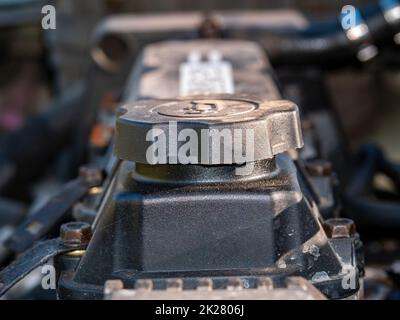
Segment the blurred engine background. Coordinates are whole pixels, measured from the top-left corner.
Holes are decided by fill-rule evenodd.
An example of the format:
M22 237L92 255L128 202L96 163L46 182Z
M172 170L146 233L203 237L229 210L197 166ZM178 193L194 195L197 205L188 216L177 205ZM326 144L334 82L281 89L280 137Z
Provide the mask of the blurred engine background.
M94 149L102 149L109 145L112 134L112 121L106 117L113 113L121 95L120 86L111 87L102 93L98 105L103 110L101 122L89 130L81 124L88 120L79 116L78 110L82 105L82 96L91 80L93 49L92 37L95 26L105 17L111 14L130 13L161 13L181 11L198 11L209 12L214 10L241 9L251 10L264 9L283 9L298 10L304 17L318 23L324 28L324 21L338 15L343 5L367 6L377 2L368 0L348 1L316 0L251 0L241 1L219 0L137 0L133 1L115 0L60 0L56 1L0 0L0 211L5 212L0 219L15 219L16 222L45 202L61 184L74 177L80 164L86 162L79 150L79 144L87 132ZM398 68L382 67L377 63L373 63L363 68L351 65L340 68L328 68L323 78L349 147L355 152L363 142L377 143L391 161L400 161L400 72ZM372 238L367 248L371 253L371 261L391 264L400 259L398 238L392 236L388 239L376 241ZM47 137L45 153L35 135L46 135L48 123L43 120L43 114L50 117L52 112L57 113L63 104L77 105L70 112L71 121L65 116L50 124L66 134ZM39 8L48 3L54 4L57 10L57 28L53 30L43 30L40 23L43 16ZM394 191L397 187L383 175L377 174L374 178L374 184L385 190ZM120 55L125 50L117 43L111 46L111 54ZM297 95L295 87L285 86L286 96ZM23 156L29 149L31 154L40 153L40 157L32 156L33 162ZM2 230L0 238L6 238L12 231ZM38 122L43 121L43 132L37 132Z
M241 1L179 1L175 0L167 1L152 0L148 1L96 0L80 1L68 0L53 1L57 8L57 30L43 30L40 25L41 15L39 8L47 2L27 1L1 1L0 20L1 69L0 78L0 131L3 135L17 130L32 115L46 108L46 103L51 97L87 76L90 61L91 35L96 24L106 15L116 13L145 13L201 10L205 12L218 9L251 9L284 8L300 10L306 17L323 20L337 13L348 1L311 0L259 1L255 0ZM399 75L397 71L365 70L348 69L330 73L327 78L328 85L349 141L353 145L365 140L378 142L393 159L400 159L400 147L396 140L396 127L400 116L395 105L398 98ZM356 6L374 3L374 1L350 1Z

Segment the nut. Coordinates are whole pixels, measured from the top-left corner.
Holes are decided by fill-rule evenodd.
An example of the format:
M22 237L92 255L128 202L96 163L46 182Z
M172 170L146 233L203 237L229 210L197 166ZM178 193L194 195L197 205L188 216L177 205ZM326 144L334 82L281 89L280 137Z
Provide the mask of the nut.
M332 165L330 161L321 159L316 159L318 160L311 160L306 162L305 166L308 173L312 176L319 176L319 177L331 175L332 171Z
M355 225L353 220L345 218L331 218L333 219L328 219L324 222L323 226L326 233L328 237L333 239L342 238L348 238L355 234L356 230Z
M302 128L308 130L306 129L311 129L315 128L315 124L314 123L311 119L307 118L302 120Z
M135 284L135 289L138 290L152 290L153 286L153 284L152 280L148 279L138 279Z
M242 280L238 277L233 277L228 279L227 290L239 290L243 289L243 284Z
M267 277L261 277L257 279L257 287L261 289L273 289L273 282L271 278Z
M124 285L122 281L118 279L108 280L105 282L104 289L104 295L106 296L110 295L114 292L124 289Z
M90 224L83 222L70 222L62 225L60 231L60 237L64 244L71 246L79 246L86 245L89 243L92 233Z
M79 168L79 174L80 178L91 185L95 186L96 185L100 185L102 181L103 177L102 171L98 168L92 165L84 165Z
M212 291L213 287L213 280L210 278L200 278L198 281L197 290L208 291Z
M183 283L182 279L168 279L167 282L167 290L174 291L181 291L183 288Z

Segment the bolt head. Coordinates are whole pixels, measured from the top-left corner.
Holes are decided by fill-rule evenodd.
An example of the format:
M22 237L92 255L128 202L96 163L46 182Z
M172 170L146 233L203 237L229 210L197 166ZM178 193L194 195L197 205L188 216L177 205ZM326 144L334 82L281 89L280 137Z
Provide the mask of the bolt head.
M94 166L90 165L84 165L79 168L79 175L81 179L92 185L100 185L103 177L102 172L100 169Z
M324 176L328 176L332 174L332 165L330 161L322 159L318 159L314 160L311 160L306 162L305 166L308 173L312 176L317 176L321 177Z
M70 222L62 225L60 231L60 237L64 244L74 246L79 246L88 244L90 240L92 234L91 225L85 222Z
M111 280L107 280L105 283L104 288L104 292L106 295L116 291L124 289L124 285L122 281L118 279L113 279Z
M342 238L348 238L355 234L356 232L355 224L353 220L345 218L331 218L333 219L328 219L324 222L323 226L326 233L328 237L333 239Z

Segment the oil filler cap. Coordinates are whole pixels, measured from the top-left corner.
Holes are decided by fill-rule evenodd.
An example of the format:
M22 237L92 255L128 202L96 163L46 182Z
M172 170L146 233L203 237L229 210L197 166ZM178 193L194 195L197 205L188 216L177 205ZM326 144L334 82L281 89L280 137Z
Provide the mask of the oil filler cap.
M273 158L277 154L296 148L301 148L303 144L298 108L294 103L286 100L266 101L246 96L225 95L215 96L195 96L172 100L155 100L139 101L123 106L118 110L116 128L115 154L120 159L142 163L153 164L199 164L210 165L233 164ZM242 161L245 156L247 161Z

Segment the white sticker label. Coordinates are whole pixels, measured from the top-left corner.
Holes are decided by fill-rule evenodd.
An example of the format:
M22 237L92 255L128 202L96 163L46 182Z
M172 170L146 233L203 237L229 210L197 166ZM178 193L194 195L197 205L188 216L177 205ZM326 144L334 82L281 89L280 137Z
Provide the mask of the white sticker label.
M203 61L200 53L194 51L189 54L187 62L182 63L180 66L180 95L185 96L203 94L229 94L234 93L234 87L232 69L231 64L227 61L222 60L221 54L217 51L211 51L207 56L208 60Z

